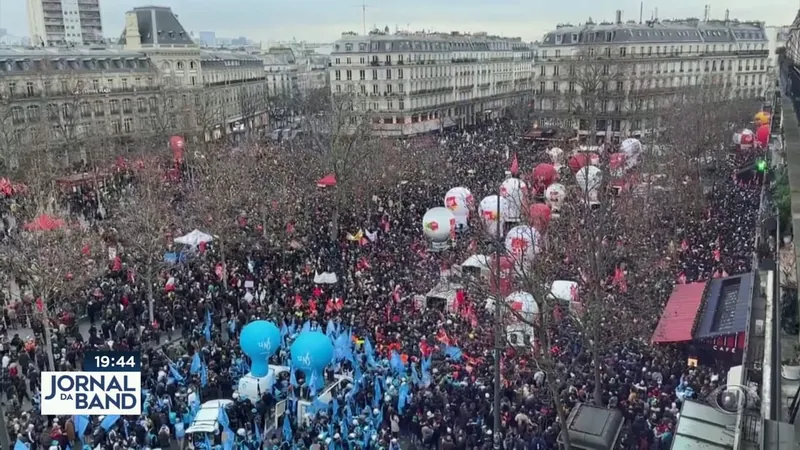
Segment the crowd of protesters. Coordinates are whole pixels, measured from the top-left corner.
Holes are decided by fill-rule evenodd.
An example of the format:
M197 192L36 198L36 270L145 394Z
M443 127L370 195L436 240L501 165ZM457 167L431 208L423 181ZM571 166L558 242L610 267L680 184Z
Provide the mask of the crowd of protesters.
M508 351L502 368L502 429L493 429L493 338L490 326L474 326L492 320L481 306L469 317L420 308L402 299L427 292L441 277L441 261L426 252L419 221L427 208L439 205L448 186L430 186L424 179L402 185L378 198L370 215L343 216L341 230L365 229L371 234L366 246L343 239L332 244L325 216L293 240L303 245L282 245L278 250L250 244L227 250L227 272L220 277L220 254L213 241L190 255L184 262L167 267L157 281L153 324L148 317L147 288L123 252L115 258L108 275L96 281L74 300L93 326L85 336L63 321L53 338L58 370L79 370L84 350L96 348L143 351L143 388L147 391L143 416L114 419L40 416L39 372L47 366L41 338L32 343L14 334L26 314L6 308L7 337L2 353L3 385L11 440L34 449L64 450L77 445L98 449L187 447L332 449L336 450L417 448L456 449L493 448L496 432L503 449L554 449L561 430L551 388L567 412L579 402L594 403L595 379L584 336L566 320L552 326L554 370L547 374ZM344 363L340 369L359 376L359 385L305 420L291 420L272 427L276 402L293 396L296 380L282 379L259 399L241 399L235 389L247 363L235 342L242 327L256 318L271 320L286 329L335 327L356 336L355 363ZM605 364L600 381L603 407L618 408L627 420L620 446L627 449L669 449L683 394L705 397L725 382L726 368L720 365L687 366L686 354L677 348L651 346L645 337L606 349L599 359ZM652 246L680 246L677 272L657 271L630 278L647 285L653 312L641 320L657 318L674 284L750 271L754 229L759 201L760 186L731 177L738 161L727 158L707 199L707 212L675 226L668 212L663 213L664 229L679 228L674 236L653 229ZM516 153L524 166L547 160L540 147L522 142L511 124L502 122L478 128L452 132L433 138L436 151L446 152L452 179L471 189L476 198L493 193L509 166L508 155ZM215 437L185 435L200 401L235 399ZM392 364L367 364L367 359L387 360L393 351L403 355L424 375L393 376ZM338 283L321 285L313 282L317 272L335 272ZM208 373L203 377L191 366L196 353L201 354ZM457 346L463 354L457 358L439 351L441 345ZM460 239L458 253L468 255L468 239ZM222 439L224 427L234 431L236 439ZM272 363L285 362L286 349L280 350ZM34 330L41 336L41 325L33 319ZM241 233L255 233L245 224Z

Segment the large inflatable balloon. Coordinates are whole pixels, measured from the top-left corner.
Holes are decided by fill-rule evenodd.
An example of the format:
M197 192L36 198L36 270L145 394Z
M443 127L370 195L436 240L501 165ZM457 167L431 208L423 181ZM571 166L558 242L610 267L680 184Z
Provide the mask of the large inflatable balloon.
M558 168L564 165L565 160L564 151L560 148L554 147L546 151L549 156L551 160L553 165Z
M239 339L240 346L242 350L251 360L251 375L254 377L262 377L267 375L268 371L268 360L281 347L281 335L279 329L274 323L262 320L258 320L248 323L242 330Z
M770 137L770 128L768 124L762 124L756 131L756 141L763 147L767 147L769 143Z
M445 196L444 201L444 206L452 212L456 219L457 224L467 227L471 205L474 203L474 198L469 190L464 187L456 187L449 190Z
M497 230L499 222L501 231L509 215L509 202L504 198L497 195L492 195L484 198L479 205L479 214L487 232L497 237Z
M537 203L530 207L529 218L531 226L532 226L541 233L545 233L549 225L551 218L551 208L545 204Z
M516 178L508 178L501 184L500 191L500 195L508 201L509 218L506 221L513 222L519 221L523 206L526 202L527 192L527 184Z
M621 144L620 149L621 152L626 155L627 167L630 168L637 165L641 156L643 152L643 147L641 143L638 139L633 138L629 138L624 140Z
M511 229L506 236L505 241L506 250L512 255L517 264L532 262L536 255L540 250L540 233L534 228L530 226L520 225Z
M545 163L541 163L534 168L533 175L533 182L537 193L543 193L544 190L558 179L558 174L554 165Z
M169 142L170 148L173 153L173 157L176 162L182 162L185 144L183 137L179 136L172 136Z
M582 168L590 164L590 158L586 154L582 153L577 153L570 158L567 165L573 174L578 172Z
M598 168L594 166L586 166L575 174L576 182L581 190L588 196L589 202L596 202L598 198L597 190L601 185L603 179L602 176L602 171Z
M513 310L525 320L530 322L536 319L536 317L539 313L539 308L537 303L534 298L529 292L517 291L510 294L506 299L506 301Z
M450 210L444 207L436 207L427 211L423 217L422 221L424 234L430 239L434 248L438 249L442 249L447 247L449 241L455 237L456 227L456 217Z
M332 362L334 355L334 348L330 339L326 335L319 331L307 331L301 333L295 340L290 349L291 361L293 369L302 371L306 376L306 381L307 385L312 377L315 377L317 388L324 386L324 369Z
M609 171L613 177L622 177L624 174L627 167L626 160L626 155L623 153L612 153L609 158Z
M545 201L550 208L552 212L559 212L561 209L566 198L566 188L562 184L556 183L549 186L545 191Z

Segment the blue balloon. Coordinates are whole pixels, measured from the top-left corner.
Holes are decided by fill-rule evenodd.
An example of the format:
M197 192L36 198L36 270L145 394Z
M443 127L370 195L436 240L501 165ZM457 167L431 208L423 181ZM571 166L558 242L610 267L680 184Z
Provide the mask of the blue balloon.
M281 336L279 328L272 322L261 320L248 323L242 330L239 338L240 346L245 354L251 359L251 375L255 377L265 377L268 373L268 361L271 356L277 352L281 344Z
M332 362L334 354L334 347L329 337L318 331L308 331L300 334L295 340L290 349L291 359L294 369L303 371L309 378L314 372L320 381L321 381L325 367Z

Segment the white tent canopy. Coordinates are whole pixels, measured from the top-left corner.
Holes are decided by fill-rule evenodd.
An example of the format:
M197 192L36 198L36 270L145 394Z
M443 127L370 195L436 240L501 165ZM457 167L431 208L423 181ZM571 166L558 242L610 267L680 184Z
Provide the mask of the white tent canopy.
M470 267L484 270L489 268L490 264L490 258L485 255L480 255L476 254L469 257L460 265L463 267Z
M175 238L173 242L194 247L198 247L201 243L205 243L213 241L212 236L196 229L183 236Z
M315 272L314 281L315 284L328 284L330 285L338 283L338 278L335 273L329 272L325 272L321 273Z

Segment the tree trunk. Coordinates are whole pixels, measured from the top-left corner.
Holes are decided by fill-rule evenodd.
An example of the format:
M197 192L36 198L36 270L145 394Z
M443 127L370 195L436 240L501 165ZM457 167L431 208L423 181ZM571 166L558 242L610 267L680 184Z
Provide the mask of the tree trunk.
M330 239L332 243L336 243L338 239L339 235L339 206L338 201L332 215L331 222L332 224L330 232Z
M153 272L152 263L148 263L146 274L147 289L148 305L148 311L150 324L152 325L155 321L154 316L154 303L153 280Z
M550 389L552 397L554 403L561 428L561 436L563 436L562 449L565 450L571 450L571 445L567 422L567 418L564 412L564 409L559 396L555 389Z
M592 350L593 367L594 381L595 385L593 395L595 406L600 407L605 407L603 400L601 378L601 363L598 351Z
M43 319L43 323L46 355L47 355L49 368L52 372L57 370L55 365L51 328L49 317L47 300L46 296L42 293Z
M220 240L220 252L222 268L222 277L223 285L226 290L228 289L227 271L227 267L225 253L224 243Z

